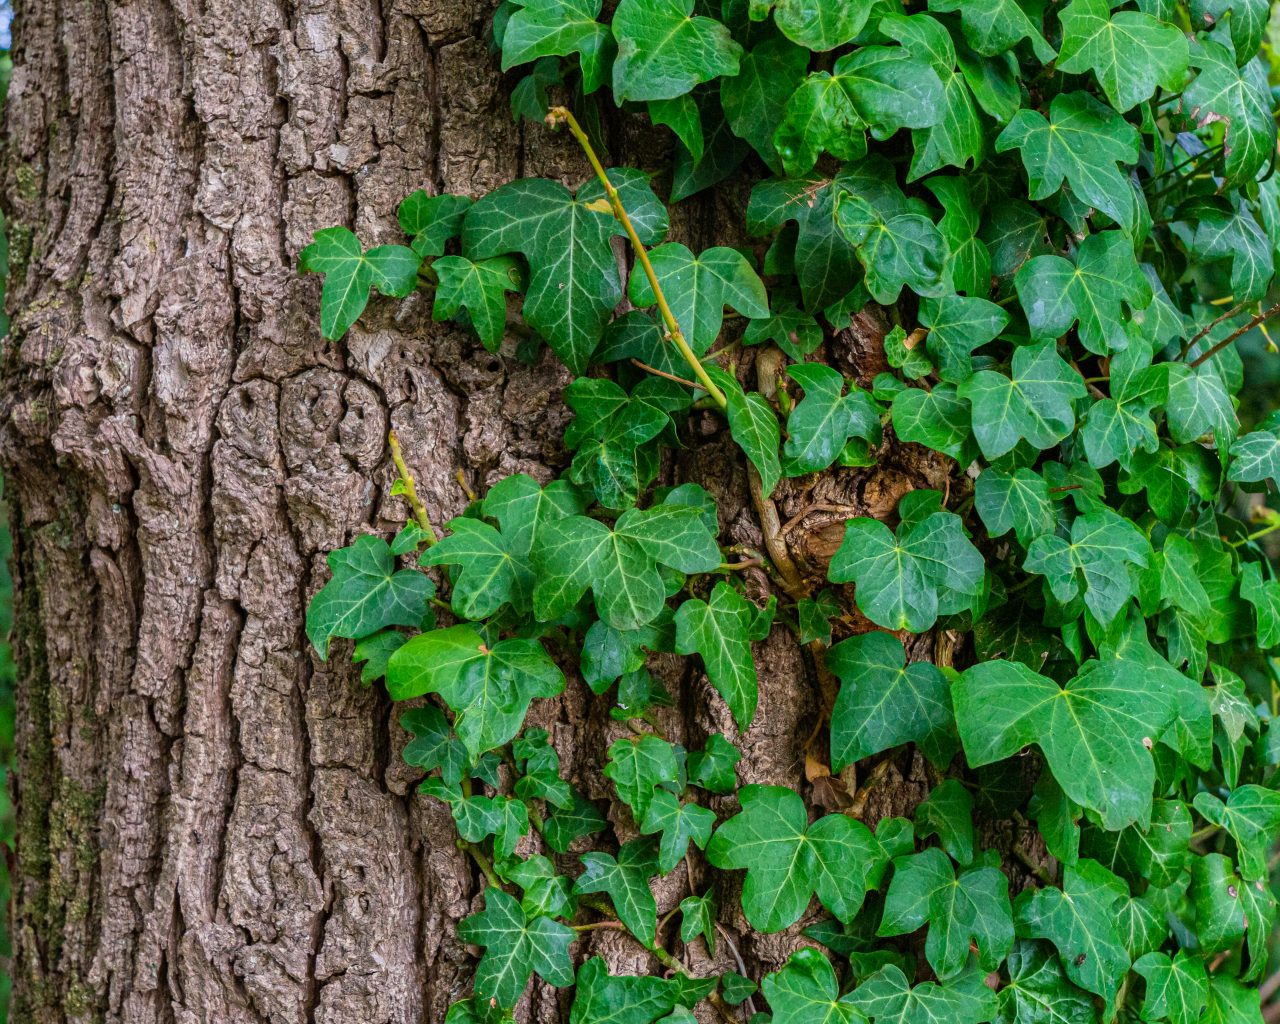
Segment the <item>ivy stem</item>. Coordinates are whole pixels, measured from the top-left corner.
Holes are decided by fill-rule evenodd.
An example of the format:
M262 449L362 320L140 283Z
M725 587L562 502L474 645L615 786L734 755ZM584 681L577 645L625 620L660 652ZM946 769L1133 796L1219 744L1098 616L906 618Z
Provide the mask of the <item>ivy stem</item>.
M757 557L734 563L723 562L718 568L718 571L725 572L743 571L747 569L763 566L763 558Z
M683 972L685 966L673 956L655 940L652 944L645 943L631 933L629 929L620 921L612 918L580 925L568 925L574 932L582 933L597 930L608 930L619 931L629 935L652 954L665 966L672 970Z
M1280 302L1256 315L1239 328L1220 341L1188 365L1194 369L1213 357L1253 329L1268 320L1280 314Z
M1177 359L1184 360L1198 342L1208 335L1211 331L1222 323L1238 315L1246 310L1247 304L1242 303L1229 309L1208 324L1182 346Z
M776 568L787 592L795 601L806 595L807 590L794 563L790 557L786 542L782 535L776 505L764 495L761 477L753 464L747 463L749 488L761 527L766 549L773 564Z
M456 842L457 847L470 856L485 877L491 887L502 889L502 883L489 860L480 849L471 843L459 838Z
M619 193L609 178L588 137L570 111L563 107L554 107L547 114L547 123L552 126L564 123L580 145L603 187L609 200L615 217L623 226L654 294L669 337L693 371L701 387L709 393L722 410L727 406L727 400L723 392L714 382L687 342L662 290L646 249L641 241L620 199Z
M1044 885L1051 887L1055 884L1053 878L1044 866L1035 862L1020 846L1014 846L1012 851L1016 859L1039 881Z
M1276 532L1280 530L1280 518L1278 518L1268 525L1250 533L1238 541L1232 542L1232 547L1239 547Z
M636 367L646 372L665 379L696 389L700 388L700 385L686 379L649 365L635 358L629 360Z
M400 444L395 431L391 430L388 435L388 442L393 461L403 486L403 493L410 506L416 522L426 536L428 547L438 543L438 536L432 527L425 505L419 497L414 479L404 460Z

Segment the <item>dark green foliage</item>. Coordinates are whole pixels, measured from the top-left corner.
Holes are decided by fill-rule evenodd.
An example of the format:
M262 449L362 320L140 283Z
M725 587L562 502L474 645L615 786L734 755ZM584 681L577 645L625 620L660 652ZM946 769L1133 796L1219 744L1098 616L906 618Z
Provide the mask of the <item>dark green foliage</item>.
M543 179L516 181L479 198L410 196L399 212L410 245L365 250L344 228L319 233L302 266L327 273L320 308L324 333L341 336L375 290L434 289L435 316L455 318L493 352L504 346L508 292L522 295L524 325L568 364L571 465L562 481L502 480L436 541L421 522L389 544L367 536L330 556L333 577L312 603L308 633L323 656L332 637L357 639L356 659L398 699L430 696L403 720L426 793L450 803L461 841L490 881L483 908L459 932L483 951L473 996L449 1014L459 1024L509 1013L534 972L557 987L572 984L574 927L622 927L671 970L667 977L610 977L598 958L578 967L571 1024L684 1024L713 989L718 1010L762 995L776 1024L1255 1022L1275 905L1268 876L1280 818L1274 653L1280 648L1280 584L1259 543L1280 521L1264 504L1253 527L1235 518L1250 494L1280 486L1280 419L1242 430L1235 404L1245 375L1234 345L1271 287L1280 241L1274 119L1259 57L1267 7L1256 0L962 0L899 5L876 0L620 0L505 0L497 26L504 68L524 68L514 109L540 118L549 84L564 81L589 105L611 84L613 102L676 135L673 203L742 169L753 176L745 227L757 247L692 250L668 237L669 214L640 170L607 170L573 190ZM833 703L799 756L819 782L853 767L858 783L911 744L937 772L913 817L866 825L784 786L739 786L733 736L687 751L657 731L653 710L669 699L647 660L652 652L692 656L739 731L752 729L762 688L752 645L791 627ZM694 483L655 489L666 450L687 441L692 412L711 409L740 450L758 508L791 478L874 464L894 443L915 442L954 462L947 489L907 492L887 521L851 518L823 582L758 553L722 550L716 500ZM632 729L610 745L602 772L618 798L618 828L563 779L547 733L523 726L528 706L578 684L577 675ZM821 910L806 932L838 956L805 948L765 978L688 979L671 949L699 941L713 952L733 899L751 928L776 933ZM811 356L872 302L887 319L881 373L869 387ZM742 881L690 893L662 917L651 881L701 861ZM1017 852L1050 851L1011 895L1009 846L985 850L977 818L1013 821ZM935 628L961 640L958 670L919 660ZM758 356L756 389L736 370L739 339ZM760 565L774 585L767 599L738 572ZM620 275L614 240L624 234L638 263ZM549 113L590 147L570 113ZM459 621L433 629L433 603ZM432 578L396 558L419 553Z

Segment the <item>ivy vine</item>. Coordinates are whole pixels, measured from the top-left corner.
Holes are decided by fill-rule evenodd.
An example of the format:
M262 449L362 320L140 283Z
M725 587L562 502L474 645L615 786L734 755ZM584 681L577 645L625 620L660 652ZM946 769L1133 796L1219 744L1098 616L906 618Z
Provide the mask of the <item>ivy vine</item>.
M338 340L377 293L433 292L434 318L457 320L498 352L515 294L526 334L545 342L577 378L567 389L569 470L545 486L525 475L505 478L437 533L392 436L390 443L412 519L390 542L370 535L328 555L332 576L308 608L308 635L322 659L338 637L395 701L432 697L401 716L424 793L446 803L488 888L458 937L482 950L472 994L449 1010L449 1024L508 1020L533 976L573 990L571 1024L687 1024L704 1000L725 1020L798 1024L1149 1021L1255 1024L1277 902L1271 885L1279 823L1280 581L1264 547L1280 516L1260 495L1280 486L1280 411L1245 433L1235 412L1244 370L1235 343L1279 311L1264 307L1280 251L1276 129L1261 49L1270 8L1266 0L830 0L622 0L604 17L601 0L504 0L492 27L504 70L519 69L513 113L573 134L596 173L575 189L543 178L514 181L478 198L415 192L398 209L408 244L367 248L342 226L318 231L300 266L322 274L321 332ZM822 815L788 787L737 784L735 736L712 735L700 750L669 742L653 715L667 695L646 664L652 652L696 657L739 730L752 726L760 688L751 644L786 628L810 649L823 712L804 751L812 781L855 765L872 778L887 754L913 743L942 778L913 816L862 823L860 803ZM823 582L806 577L790 559L770 498L781 480L874 463L886 443L916 443L953 461L953 488L906 493L889 522L851 518ZM695 251L668 238L668 211L641 170L604 167L592 126L610 106L641 113L676 136L672 204L740 172L754 177L744 225L758 246ZM619 843L599 809L565 779L547 732L524 726L529 705L563 692L568 670L631 727L608 751L604 773L635 825ZM696 410L720 416L746 459L765 550L722 548L716 500L696 483L657 487L663 450L679 444ZM765 978L689 976L679 954L687 944L721 942L719 898L736 893L749 928L776 933L808 916L807 945ZM885 372L864 385L809 357L870 303L886 316ZM623 930L665 965L662 976L612 976L598 957L575 966L574 940L600 926ZM1011 867L979 843L975 802L1035 830L1048 856ZM698 858L741 883L693 893L661 919L650 883ZM964 636L960 670L909 660L905 639L938 628ZM767 346L777 370L740 373L744 346ZM745 587L746 568L767 573L771 597ZM614 239L630 246L630 272L620 275Z

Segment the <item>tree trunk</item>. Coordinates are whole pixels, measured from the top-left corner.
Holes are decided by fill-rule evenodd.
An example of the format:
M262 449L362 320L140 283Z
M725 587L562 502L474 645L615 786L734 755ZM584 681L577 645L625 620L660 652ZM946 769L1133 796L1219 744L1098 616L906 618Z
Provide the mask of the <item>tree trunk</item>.
M418 775L399 760L404 738L384 692L361 686L342 650L322 664L303 637L305 601L328 577L323 555L365 530L391 531L405 519L385 441L394 426L436 525L463 510L468 495L515 471L547 479L562 467L564 369L548 355L534 366L487 355L458 327L431 322L425 301L377 301L341 345L321 340L317 327L319 281L295 274L296 255L317 228L348 223L368 242L397 240L395 205L414 188L477 195L516 176L588 177L570 139L510 119L503 79L485 41L491 10L486 0L130 1L27 0L18 5L4 168L12 263L13 330L4 353L0 444L14 525L18 679L15 1021L200 1024L404 1024L441 1021L450 1002L467 994L473 958L453 934L480 889L445 806L414 794ZM805 753L820 698L800 647L781 629L758 648L762 694L755 725L742 740L741 780L805 787ZM830 525L854 513L886 514L910 486L947 486L945 469L906 448L869 473L840 472L780 495L778 512L802 569L831 555ZM552 730L568 779L603 802L603 750L624 729L572 678L565 697L535 706L532 722ZM709 413L697 442L668 468L669 476L697 479L717 495L729 538L762 542L744 470ZM667 658L670 736L691 743L733 726L705 680L685 662ZM675 235L696 245L739 242L743 189L725 186L677 208ZM863 816L908 812L929 787L923 762L906 754L888 762ZM720 944L718 969L776 969L797 943L795 931ZM660 167L667 159L660 133L610 124L613 163ZM866 383L878 368L862 339L882 333L870 319L829 342L827 357ZM660 968L620 933L599 931L577 945L633 972ZM561 1020L566 997L536 984L517 1012L519 1020ZM688 892L680 872L659 886L663 913ZM914 656L933 656L946 637L915 639ZM737 901L723 900L722 918L735 931Z

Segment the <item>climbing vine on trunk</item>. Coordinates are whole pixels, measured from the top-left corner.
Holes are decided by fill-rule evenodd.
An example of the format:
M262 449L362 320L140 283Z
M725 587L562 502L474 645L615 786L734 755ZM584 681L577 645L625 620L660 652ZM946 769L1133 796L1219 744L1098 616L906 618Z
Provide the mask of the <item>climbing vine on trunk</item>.
M402 715L425 795L450 805L459 839L489 887L458 935L481 951L473 992L450 1010L450 1024L506 1020L534 976L572 991L573 1024L688 1022L705 1000L722 1018L809 1022L1261 1021L1258 990L1275 910L1271 852L1279 827L1277 714L1280 584L1263 548L1280 515L1251 496L1280 485L1280 412L1245 434L1234 410L1244 371L1233 343L1278 311L1264 306L1280 245L1275 121L1259 53L1269 9L1262 1L932 0L917 14L887 0L622 0L604 21L601 0L505 0L493 24L504 67L523 70L512 103L532 131L570 131L596 173L576 186L525 178L480 197L411 194L398 210L408 244L368 248L341 226L318 232L301 266L323 274L320 328L338 340L377 293L433 292L434 315L467 324L492 352L516 329L525 358L544 341L577 377L567 389L569 471L547 484L519 474L500 481L452 522L434 524L391 437L411 520L391 541L368 535L328 556L332 576L308 609L308 636L323 657L336 637L396 701L429 697ZM669 742L654 712L667 696L647 664L652 653L696 657L739 731L756 718L759 682L751 644L787 628L807 647L822 711L802 751L810 781L865 780L843 800L810 800L788 787L737 784L735 735L713 735L700 750ZM822 573L792 559L772 496L782 481L874 464L889 443L918 444L954 463L953 488L907 492L890 520L851 518ZM759 246L695 251L668 239L668 209L642 170L606 167L594 128L609 105L644 112L678 137L671 203L739 171L757 176L744 218ZM523 725L530 704L562 693L568 672L631 729L608 749L605 772L631 819L613 824L563 777L548 732ZM665 451L681 445L697 416L722 417L745 459L763 547L723 546L716 499L696 482L657 487ZM806 946L765 978L688 976L683 947L721 942L726 898L759 933L781 932L807 917ZM858 820L878 763L912 743L943 779L909 819ZM887 317L882 372L864 386L808 356L870 305ZM979 848L974 794L1037 829L1047 856L1021 866L1017 887L998 851ZM596 928L623 930L667 968L661 976L612 976L602 959L576 961L574 941ZM697 858L720 879L660 918L651 883ZM909 661L904 638L939 629L962 637L962 670Z

